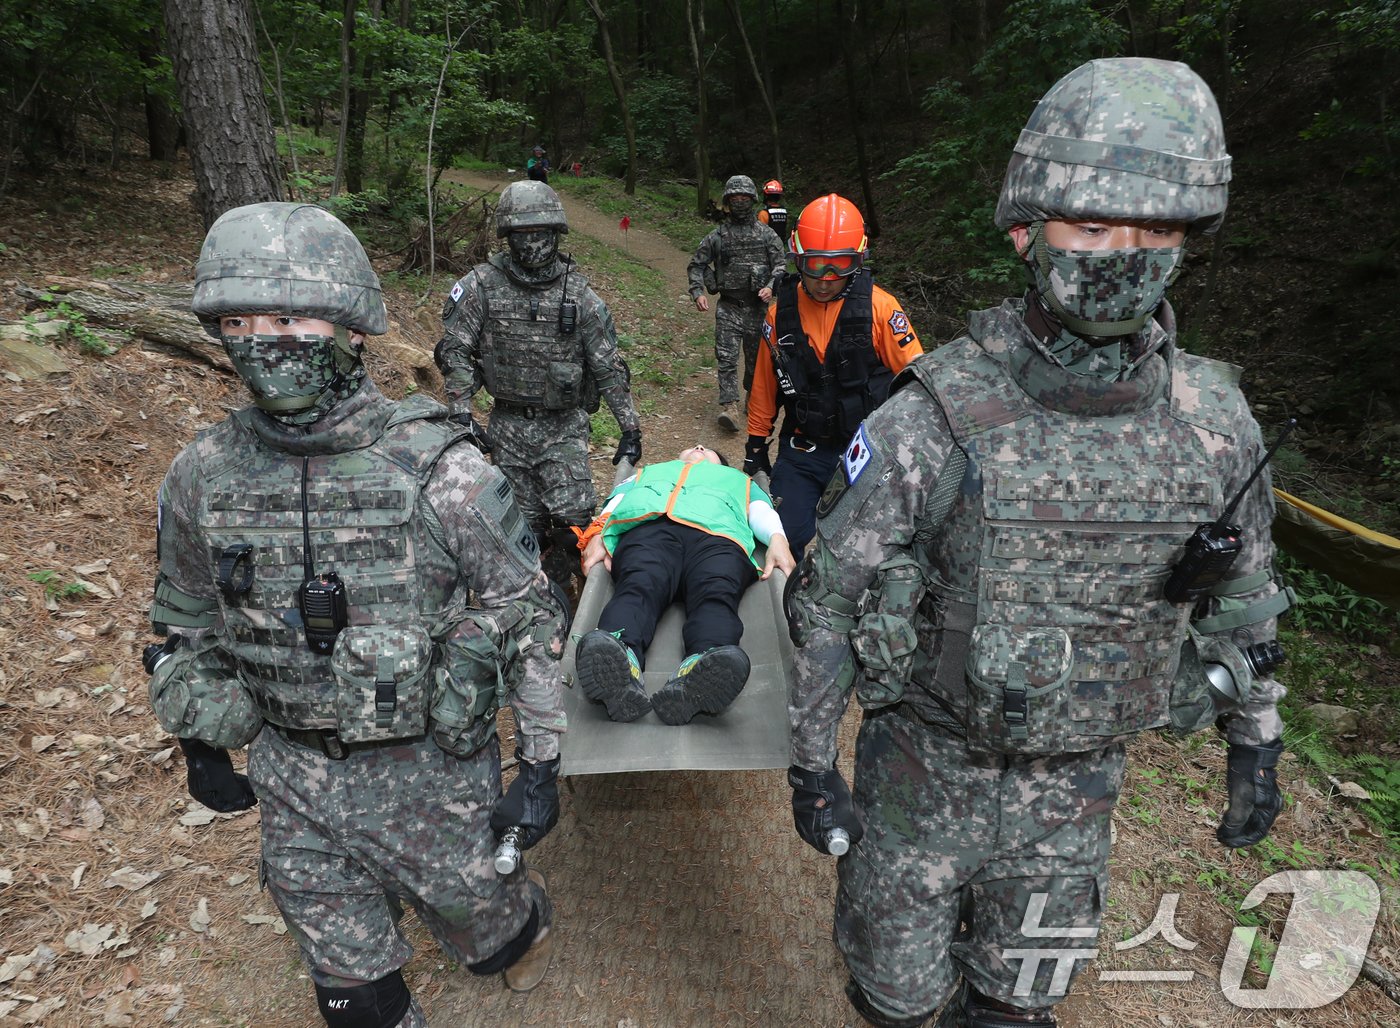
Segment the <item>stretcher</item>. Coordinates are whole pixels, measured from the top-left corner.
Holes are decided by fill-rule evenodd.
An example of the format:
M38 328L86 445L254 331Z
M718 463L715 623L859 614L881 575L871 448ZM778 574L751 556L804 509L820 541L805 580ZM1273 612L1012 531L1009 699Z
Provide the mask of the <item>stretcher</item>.
M613 591L611 576L600 563L588 575L575 615L563 659L565 709L568 727L561 741L562 775L671 770L739 770L785 768L791 763L787 701L793 666L793 652L781 603L787 576L776 569L767 581L755 581L740 599L739 614L744 626L741 644L751 660L751 672L746 686L734 703L719 716L698 715L688 726L668 726L651 712L631 723L609 721L604 708L585 697L575 678L574 654L579 639L594 628ZM681 637L684 614L680 604L673 604L663 615L645 661L644 686L649 694L657 692L685 657ZM617 483L633 474L626 461L618 468Z

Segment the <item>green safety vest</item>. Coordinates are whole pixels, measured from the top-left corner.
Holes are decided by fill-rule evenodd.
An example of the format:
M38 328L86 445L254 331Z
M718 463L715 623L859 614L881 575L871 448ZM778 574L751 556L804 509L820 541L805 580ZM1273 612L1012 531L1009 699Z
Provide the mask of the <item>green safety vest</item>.
M614 552L617 540L623 533L639 524L662 517L732 541L743 549L755 566L754 552L756 544L748 519L748 506L752 499L769 499L741 470L705 461L690 463L674 460L644 467L635 477L617 488L622 495L601 532L608 553Z

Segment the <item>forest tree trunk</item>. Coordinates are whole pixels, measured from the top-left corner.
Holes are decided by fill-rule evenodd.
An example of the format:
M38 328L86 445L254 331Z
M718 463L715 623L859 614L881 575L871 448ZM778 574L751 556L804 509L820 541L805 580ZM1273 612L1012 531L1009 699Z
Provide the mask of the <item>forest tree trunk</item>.
M256 40L246 0L163 0L164 18L196 185L195 202L207 229L227 209L250 203L284 199L282 172L276 151L274 133L264 94Z
M705 38L704 11L704 0L697 5L690 0L686 0L686 20L693 65L696 73L697 95L696 165L697 171L696 198L696 215L703 218L709 208L710 170L710 156L708 140L708 120L706 75L703 49Z
M586 0L598 23L600 34L600 43L611 83L618 101L624 125L627 151L627 168L624 190L628 196L635 195L636 183L636 140L635 127L627 101L626 88L615 59L606 18L598 0Z

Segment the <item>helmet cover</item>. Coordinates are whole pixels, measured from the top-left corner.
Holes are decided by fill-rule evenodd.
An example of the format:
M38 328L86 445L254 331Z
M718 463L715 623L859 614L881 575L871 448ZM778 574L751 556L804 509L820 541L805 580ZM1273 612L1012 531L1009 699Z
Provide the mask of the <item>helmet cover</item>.
M562 202L553 188L543 182L532 180L521 180L509 184L501 193L496 212L497 238L505 237L512 229L552 227L563 233L568 233L568 226Z
M268 202L237 207L222 214L208 230L197 265L192 309L210 335L220 339L218 320L227 315L280 314L320 320L369 335L382 335L389 328L379 280L356 235L330 212L311 204Z
M1061 78L1036 105L1014 148L996 209L995 222L1002 229L1049 220L1119 220L1182 223L1207 234L1218 229L1226 209L1231 160L1225 148L1223 124L1215 98L1202 78L1184 63L1142 58L1113 58L1088 62Z

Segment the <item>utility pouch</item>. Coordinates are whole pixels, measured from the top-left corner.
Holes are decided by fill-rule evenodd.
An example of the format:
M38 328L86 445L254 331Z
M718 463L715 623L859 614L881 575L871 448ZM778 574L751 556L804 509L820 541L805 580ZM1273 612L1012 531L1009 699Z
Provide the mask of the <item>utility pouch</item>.
M336 703L337 731L343 742L385 741L420 736L426 732L429 679L435 647L426 629L418 625L372 625L346 627L337 638L330 662L337 687Z
M172 734L185 738L197 738L217 748L230 749L242 747L251 741L261 727L263 720L250 692L239 678L225 669L201 666L210 656L183 647L161 660L149 683L149 697L152 709L162 727Z
M1062 628L1016 628L995 624L981 624L973 628L965 666L968 688L966 728L970 748L1001 754L1054 755L1064 753L1071 728L1071 690L1067 688L1074 669L1073 646L1069 636Z
M856 682L855 694L863 709L872 710L896 704L903 698L918 642L913 625L907 619L889 614L871 613L861 617L856 627L849 635L853 651L863 673Z
M719 283L717 275L713 267L708 265L704 268L702 278L705 289L710 294L715 294L719 292Z
M497 648L488 638L482 636L466 640L454 640L443 645L444 664L436 670L429 714L431 735L438 747L455 756L466 757L475 752L496 732L495 715L506 687Z
M551 410L566 410L583 406L583 369L577 364L561 362L550 362L547 368L545 377L544 406Z
M1204 729L1212 724L1216 717L1215 704L1211 696L1208 680L1197 643L1198 636L1193 629L1182 645L1177 669L1172 682L1169 701L1170 728L1179 735L1187 735Z
M597 412L601 406L601 391L597 379L591 372L586 370L583 375L582 390L582 400L581 405L584 410L591 414Z
M865 709L876 709L897 703L902 699L913 668L918 642L914 619L926 589L923 570L913 558L901 557L883 563L877 569L875 581L862 603L855 628L848 635L854 654L864 674L856 682L857 699Z

